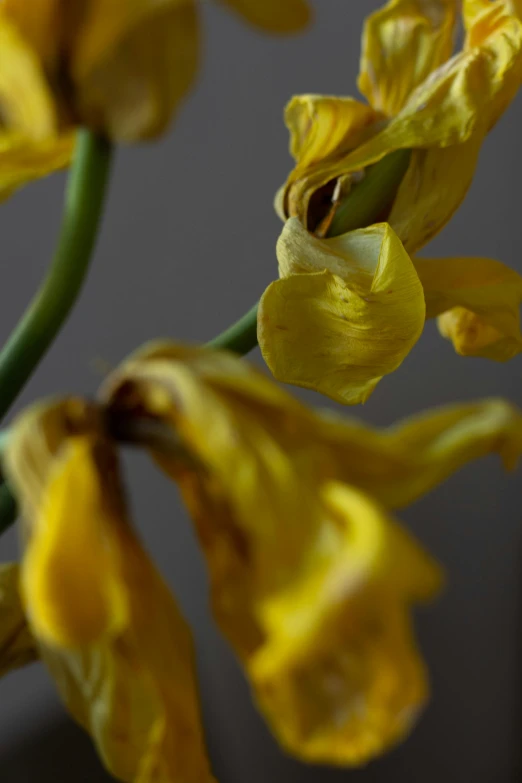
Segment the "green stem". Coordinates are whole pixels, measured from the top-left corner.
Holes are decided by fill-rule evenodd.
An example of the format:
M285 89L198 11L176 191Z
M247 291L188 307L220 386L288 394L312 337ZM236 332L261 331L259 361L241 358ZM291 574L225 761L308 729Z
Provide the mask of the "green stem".
M0 419L4 416L47 351L66 320L79 294L87 272L97 236L103 209L111 162L111 143L83 129L79 133L74 159L68 181L60 236L53 261L40 289L12 333L0 354Z
M213 349L225 349L243 356L248 353L256 347L258 343L257 336L257 316L259 303L256 303L244 316L226 330L206 344Z
M411 150L399 149L387 155L377 163L368 168L363 179L351 189L347 196L338 206L327 233L327 237L335 237L351 231L371 225L379 220L383 214L387 213L391 207L401 182L407 170L411 155Z
M371 225L377 221L391 206L408 167L412 150L397 150L389 154L368 169L363 180L354 187L339 205L328 231L327 237L338 236L353 230ZM244 356L257 346L257 317L259 302L239 320L208 343L209 347L231 351Z

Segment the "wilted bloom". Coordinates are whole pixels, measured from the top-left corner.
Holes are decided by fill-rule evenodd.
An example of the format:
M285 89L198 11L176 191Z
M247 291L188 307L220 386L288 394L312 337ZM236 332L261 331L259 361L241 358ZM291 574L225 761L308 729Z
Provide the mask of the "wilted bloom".
M171 595L141 545L131 525L126 508L115 447L106 436L100 412L79 399L39 405L21 417L13 432L6 465L22 505L24 550L21 586L28 628L20 622L19 636L28 638L30 628L43 658L71 715L90 733L106 766L118 780L139 783L173 782L200 783L212 780L204 748L195 681L191 635ZM4 651L3 638L13 638L9 626L11 612L0 606L0 651ZM9 641L6 661L0 659L0 669L20 663Z
M272 283L262 299L259 314L260 345L267 364L279 380L315 389L351 405L365 400L383 375L395 369L410 351L422 329L421 283L429 317L440 316L440 328L460 353L505 361L522 350L518 311L522 298L522 277L498 262L479 258L417 259L408 265L403 256L416 252L444 226L462 201L471 182L482 141L515 94L522 80L522 24L504 0L463 0L466 35L462 51L452 57L458 0L434 0L430 3L393 0L368 18L365 28L359 85L370 105L352 99L306 95L292 99L286 114L296 166L277 200L282 217L296 216L306 230L290 219L277 246L281 280ZM377 254L366 238L379 232L394 235L380 224L326 240L337 213L351 192L354 196L386 165L381 194L372 194L380 210L379 219L386 219L404 245L394 240L395 253Z
M14 23L8 17L5 7L0 5L0 62L2 76L0 80L0 109L2 120L0 131L0 200L7 197L20 186L31 180L44 176L68 164L72 151L74 139L70 132L63 133L60 116L41 64L29 43L21 34ZM31 5L31 13L35 12Z
M496 450L511 468L522 451L522 415L505 402L493 401L451 407L425 414L382 433L345 419L313 413L252 368L230 355L159 343L134 356L109 381L104 397L112 419L165 427L171 432L171 450L150 438L149 447L158 463L180 486L206 556L210 575L212 603L217 621L245 667L257 702L282 745L294 755L308 761L356 765L382 752L406 734L427 697L426 673L412 635L410 605L432 597L440 586L440 569L390 516L390 510L412 502L470 460Z
M412 633L411 606L434 596L442 583L440 568L391 516L392 509L415 500L470 460L497 451L511 468L522 451L522 414L506 403L495 401L456 406L429 413L382 432L332 416L315 414L258 372L230 354L158 343L133 356L108 380L99 405L72 399L36 405L14 423L5 459L6 473L22 504L24 553L21 582L25 620L13 587L17 572L10 570L7 608L0 603L0 670L34 659L34 639L70 713L91 735L106 766L119 780L143 783L212 781L203 746L189 632L168 590L145 553L128 518L114 438L130 439L148 448L161 467L179 484L209 566L212 604L217 621L244 666L258 704L283 747L302 760L349 765L364 763L398 741L410 730L428 695L427 674Z
M286 117L291 136L291 149L297 163L285 186L282 207L285 217L296 215L313 232L327 215L316 213L319 191L325 188L344 193L359 182L369 167L400 148L412 151L409 166L386 217L410 254L417 251L445 225L464 197L473 175L481 142L515 95L522 80L522 24L503 0L462 0L466 36L462 51L452 56L459 0L431 0L427 2L392 0L368 18L363 35L359 88L369 101L369 106L354 99L306 95L293 98L288 107ZM325 212L335 212L335 202Z
M86 125L116 140L131 142L156 136L165 130L176 108L193 83L197 70L199 55L199 34L198 3L193 0L135 0L126 3L119 0L41 0L29 4L24 0L4 0L4 11L38 55L62 110L72 122ZM271 30L289 31L300 27L307 21L308 13L304 0L231 0L226 3L254 23Z

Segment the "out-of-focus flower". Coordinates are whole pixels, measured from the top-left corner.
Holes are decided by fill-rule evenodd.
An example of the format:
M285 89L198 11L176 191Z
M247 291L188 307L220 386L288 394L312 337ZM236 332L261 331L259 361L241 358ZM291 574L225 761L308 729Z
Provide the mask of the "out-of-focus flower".
M60 120L53 96L38 58L31 47L8 17L3 4L0 8L0 109L2 120L0 131L0 200L6 198L19 187L29 181L46 175L68 164L72 151L74 138L71 133L62 133Z
M14 428L5 466L22 505L25 548L21 584L28 626L36 638L39 650L71 715L90 733L107 768L119 780L135 783L172 782L202 783L213 780L205 754L195 680L191 635L170 593L142 547L130 523L125 505L114 444L106 438L99 411L77 400L39 405L22 416ZM17 650L7 647L7 661L0 659L0 668L18 664ZM9 607L0 606L0 616L10 617ZM18 610L17 616L24 634L28 634ZM0 641L4 630L0 621Z
M353 404L365 401L382 377L399 367L423 331L426 311L423 290L413 264L397 236L388 224L380 224L329 239L319 239L308 233L297 218L291 218L286 224L278 243L277 252L281 279L271 284L261 299L258 320L258 339L264 358L275 377L283 381L314 389L344 403Z
M103 396L111 418L171 429L171 444L150 439L149 447L160 466L178 483L193 518L210 573L212 603L218 623L244 665L258 703L278 739L289 752L307 761L358 765L381 752L407 734L427 696L426 674L412 635L410 606L433 596L440 584L439 568L390 516L390 509L414 501L468 461L496 450L511 468L522 451L522 416L514 407L495 401L458 406L428 413L382 433L336 417L316 415L236 357L207 350L157 344L134 356L110 380Z
M0 137L0 199L9 196L17 187L68 165L72 155L75 127L83 124L117 141L132 142L157 136L165 130L175 110L194 82L199 61L199 34L198 3L191 0L59 0L3 0L0 9L0 107L2 118ZM306 0L219 0L252 23L271 32L290 32L304 26L310 17Z
M293 98L285 114L291 135L291 150L298 163L277 199L281 217L297 216L306 230L289 220L278 245L280 279L271 285L262 299L259 314L260 347L268 365L278 380L312 388L349 405L364 401L384 374L395 370L411 349L421 332L420 278L427 304L427 317L440 316L439 327L460 354L507 360L522 349L518 310L522 299L522 277L496 261L469 258L428 260L413 258L413 265L404 263L404 249L413 254L444 226L461 202L471 182L482 141L515 94L522 80L522 25L505 0L462 0L466 35L462 51L451 58L459 3L455 0L393 0L369 17L365 26L359 85L370 105L350 99L307 95ZM361 238L383 228L376 226L323 240L346 197L363 187L373 165L402 151L411 151L405 175L392 186L380 219L387 219L404 246L394 242L395 254L378 256ZM353 283L360 283L361 267L366 274L366 282L353 298ZM387 272L385 286L374 288L384 267ZM357 257L346 251L354 243L358 249Z
M118 0L40 0L29 5L23 0L4 0L4 10L38 54L60 105L72 121L86 125L119 141L133 142L161 134L166 128L175 110L193 83L197 70L199 55L199 37L198 4L195 0L133 0L129 3ZM253 23L273 31L287 32L302 27L309 17L305 0L222 0Z
M410 254L426 244L448 221L464 197L472 179L483 138L510 103L522 81L522 24L503 0L462 0L466 36L462 51L451 57L458 0L392 0L382 9L369 17L364 28L359 86L370 105L352 99L306 95L293 98L287 109L286 118L291 136L291 149L297 163L285 186L280 207L285 217L297 215L308 228L315 232L322 220L324 231L336 207L335 202L317 215L317 203L324 204L324 191L345 193L359 181L369 167L397 149L412 149L409 167L385 218L389 221Z

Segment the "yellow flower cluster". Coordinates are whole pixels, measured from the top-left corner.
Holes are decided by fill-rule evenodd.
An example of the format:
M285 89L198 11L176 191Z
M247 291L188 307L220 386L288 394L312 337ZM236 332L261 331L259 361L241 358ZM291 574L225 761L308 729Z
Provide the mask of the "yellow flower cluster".
M511 468L522 451L522 414L504 402L492 401L456 406L430 413L381 432L334 416L314 414L251 367L228 353L157 343L132 356L107 382L97 405L74 398L39 404L15 421L5 462L6 472L22 504L24 554L19 601L15 566L0 571L4 599L0 625L0 671L25 663L38 653L46 664L70 713L91 735L107 768L121 781L212 781L205 753L198 708L190 633L171 595L146 554L129 519L113 433L137 433L162 469L179 484L207 561L214 617L243 665L260 708L283 747L300 759L350 765L364 762L405 736L429 693L425 669L413 637L410 607L435 595L442 581L439 567L392 517L393 509L411 503L471 459L496 451Z
M71 157L75 126L85 125L118 141L133 142L156 136L165 130L174 111L193 83L197 70L199 55L199 13L197 0L29 0L4 0L0 6L0 108L2 115L0 134L0 197L6 197L18 186L67 165ZM219 0L250 22L272 32L289 32L305 25L310 15L305 0Z
M202 730L190 629L133 527L123 486L118 443L139 443L180 489L206 560L215 619L245 670L256 702L281 746L295 757L313 763L360 765L391 747L410 731L429 694L428 675L414 636L411 607L434 598L442 584L441 568L394 518L396 510L415 501L469 461L495 451L511 469L522 454L522 411L495 399L431 411L383 431L327 413L314 413L232 353L159 342L141 349L110 376L95 402L72 397L37 404L14 422L2 464L2 476L16 494L22 515L23 563L0 566L0 676L39 658L45 663L70 714L90 734L107 769L123 783L210 783L213 779ZM439 328L461 354L505 361L522 351L519 316L522 277L499 262L484 258L419 258L416 253L446 224L461 203L472 180L482 142L522 84L522 3L511 0L392 0L366 20L358 86L368 102L312 94L293 98L286 113L296 165L275 202L285 224L277 246L280 278L269 286L260 303L258 337L267 364L278 379L317 390L345 404L364 402L381 379L400 365L422 334L426 318L439 317ZM82 125L117 141L136 141L161 134L193 81L198 63L198 2L191 0L3 0L0 6L0 196L69 162L75 129ZM295 31L306 23L310 12L304 0L220 0L251 23L273 32ZM356 196L378 183L371 219L348 213L349 230L337 231ZM465 32L462 50L454 54L456 32L461 21Z
M298 163L277 198L277 209L286 222L277 250L281 279L271 284L260 301L259 339L265 360L277 379L319 391L349 405L365 401L382 377L396 369L419 339L426 318L439 317L440 332L451 340L459 354L505 361L522 351L519 310L522 299L522 277L499 262L482 257L420 258L415 255L449 220L462 201L470 185L483 139L509 104L522 82L522 24L513 5L505 0L393 0L369 17L364 28L359 87L369 101L308 95L293 98L285 114L291 137L291 150ZM329 239L329 230L345 197L363 185L375 165L402 150L411 151L402 180L377 219L386 221ZM460 5L466 34L461 52L452 55Z

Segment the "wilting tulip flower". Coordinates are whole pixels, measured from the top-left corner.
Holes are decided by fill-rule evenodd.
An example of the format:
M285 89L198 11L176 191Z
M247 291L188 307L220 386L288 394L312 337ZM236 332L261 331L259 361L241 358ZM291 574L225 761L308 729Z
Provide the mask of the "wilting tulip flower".
M34 658L36 645L70 713L91 735L107 768L121 781L212 781L204 749L196 692L190 634L168 590L143 549L130 522L117 459L115 438L139 442L180 486L209 568L211 597L216 620L245 668L257 703L283 747L302 760L347 765L361 764L399 741L411 729L428 696L427 673L413 636L411 606L434 597L441 585L441 569L393 518L393 509L412 502L470 460L497 451L511 468L522 451L522 414L506 403L494 400L432 411L383 432L306 408L257 371L230 354L158 343L130 358L107 382L98 405L74 399L38 404L15 421L5 458L6 474L21 502L24 552L20 585L22 601L15 596L16 567L4 569L8 577L0 606L0 669L4 671Z
M439 327L460 353L503 361L522 351L518 309L522 300L522 277L499 262L483 258L413 259L413 265L404 263L405 251L413 255L445 225L462 201L471 182L483 139L512 99L522 80L522 24L505 0L463 0L466 35L462 51L452 56L458 5L457 0L435 0L429 3L394 0L369 17L365 27L359 85L369 104L352 99L304 95L291 100L286 114L296 166L278 197L278 209L283 218L297 216L286 225L278 246L279 276L263 296L259 312L259 342L267 364L279 380L314 389L351 405L365 400L383 375L397 368L419 337L423 315L420 285L427 305L426 317L440 316ZM364 238L384 231L382 224L353 231L334 239L327 238L353 195L377 175L377 165L386 169L382 195L375 180L373 200L400 240L394 241L395 254L383 242L381 255ZM350 225L357 221L349 214Z

